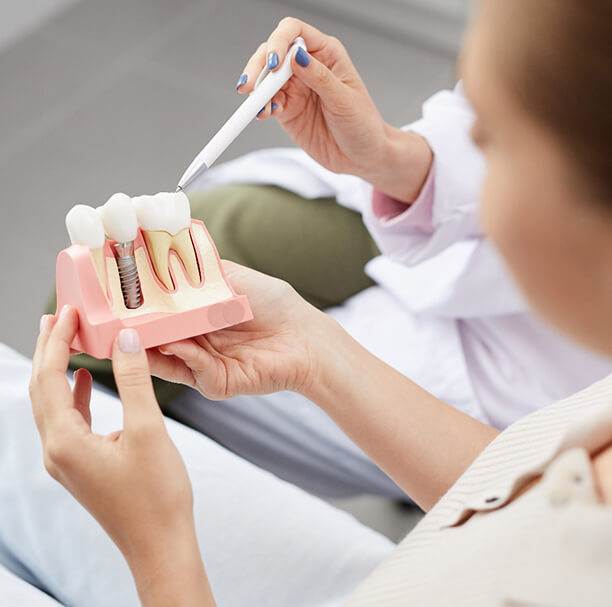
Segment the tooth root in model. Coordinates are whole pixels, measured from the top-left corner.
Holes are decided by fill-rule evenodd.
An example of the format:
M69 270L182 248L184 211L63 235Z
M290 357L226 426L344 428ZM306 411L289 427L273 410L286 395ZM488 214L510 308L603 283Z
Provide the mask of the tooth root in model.
M187 227L177 233L173 238L170 246L172 250L176 251L184 264L187 274L194 285L200 284L201 278L197 258L191 238L189 228Z
M87 205L80 204L73 207L66 216L66 225L72 244L76 244L85 245L89 247L97 274L104 291L106 291L106 275L104 254L105 234L102 219L94 208Z
M140 196L132 199L155 271L159 279L169 291L175 289L169 269L169 253L171 249L177 253L183 264L187 274L192 284L196 285L200 283L201 277L196 255L191 238L189 228L191 224L191 218L188 197L182 192L174 193L160 193L153 196Z
M169 261L168 256L172 237L168 232L160 231L143 231L145 241L157 276L164 286L169 290L173 290L174 286L169 269Z
M112 196L103 206L96 210L101 217L107 236L117 242L114 246L120 281L125 304L128 309L138 308L142 303L141 289L136 261L134 254L134 240L137 236L138 222L130 197L120 192Z

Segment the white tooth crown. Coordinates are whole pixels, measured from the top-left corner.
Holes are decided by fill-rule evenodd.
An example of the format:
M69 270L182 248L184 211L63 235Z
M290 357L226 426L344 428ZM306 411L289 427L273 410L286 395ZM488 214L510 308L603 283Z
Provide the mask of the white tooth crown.
M169 193L163 192L152 196L145 195L136 197L132 199L140 227L146 231L165 231L172 235L176 235L182 230L191 226L191 216L189 202L187 197L183 192Z
M105 238L104 229L102 221L95 209L87 205L80 204L73 207L66 216L66 225L72 244L77 244L86 245L93 250L98 249L104 246Z
M103 288L106 289L106 276L104 264L104 255L105 233L102 220L96 209L86 205L80 204L73 207L66 216L66 225L72 244L88 245L98 277Z
M97 210L102 219L106 233L110 238L120 243L131 242L137 237L138 221L136 213L130 197L122 193L116 193L101 207Z

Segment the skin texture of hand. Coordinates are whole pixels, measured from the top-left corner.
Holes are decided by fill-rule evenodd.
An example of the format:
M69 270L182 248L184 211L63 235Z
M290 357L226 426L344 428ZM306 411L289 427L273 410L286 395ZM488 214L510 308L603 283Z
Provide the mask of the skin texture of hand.
M184 597L181 605L213 605L212 598L197 545L193 515L193 493L183 461L167 433L162 414L154 396L146 355L141 349L137 333L130 329L122 331L113 351L113 369L124 411L124 429L105 436L92 433L90 405L92 378L86 370L75 372L75 385L72 391L66 376L71 344L78 328L78 315L74 309L64 308L57 321L53 316L44 316L34 358L30 391L35 420L42 439L45 465L51 476L65 487L98 521L123 553L133 573L142 603L146 605L178 604L176 596Z
M152 373L160 378L194 387L210 400L221 400L240 394L262 394L284 390L303 391L314 372L313 345L325 340L324 327L329 321L328 317L303 300L288 283L228 261L223 261L223 268L234 289L239 293L247 293L255 319L230 328L170 344L149 351L149 362Z
M165 345L148 353L152 373L168 380L184 383L197 389L207 398L218 400L241 394L259 394L282 390L299 392L320 406L354 442L358 445L414 499L425 509L430 508L458 478L480 452L496 435L496 431L445 404L375 357L348 335L335 320L307 304L287 283L230 262L223 262L227 277L237 292L247 294L254 314L254 320L193 339Z
M244 94L252 92L257 77L264 65L274 70L282 63L291 44L299 36L304 38L309 53L297 52L292 59L294 75L257 117L263 121L273 114L292 140L318 162L331 171L356 175L371 183L378 189L402 201L411 202L416 198L426 178L433 155L424 139L414 133L400 131L385 123L373 102L361 78L340 41L297 19L284 18L267 41L261 44L249 61L239 82L238 91Z

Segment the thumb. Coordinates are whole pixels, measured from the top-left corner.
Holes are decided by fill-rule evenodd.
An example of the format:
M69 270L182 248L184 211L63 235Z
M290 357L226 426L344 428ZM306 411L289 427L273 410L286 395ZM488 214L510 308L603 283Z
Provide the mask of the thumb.
M122 329L115 341L113 352L113 371L115 380L124 410L124 427L154 423L163 423L163 417L154 393L147 357L145 352L142 348L139 336L135 329Z
M293 66L293 75L322 98L325 103L332 104L342 101L345 94L345 84L326 66L316 58L305 51L300 47L292 58Z

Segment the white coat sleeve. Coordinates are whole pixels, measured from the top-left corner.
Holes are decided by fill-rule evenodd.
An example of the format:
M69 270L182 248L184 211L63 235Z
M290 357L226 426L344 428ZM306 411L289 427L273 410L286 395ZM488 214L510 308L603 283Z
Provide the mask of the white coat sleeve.
M404 128L418 133L426 139L434 153L434 162L429 176L418 199L402 213L393 212L378 193L374 192L373 203L365 206L364 221L383 252L401 263L412 265L436 255L454 243L469 238L479 237L482 233L478 217L478 209L481 185L485 171L485 165L482 155L470 140L470 130L474 120L474 114L459 83L454 91L439 91L423 104L423 118Z
M483 232L479 220L480 192L486 169L483 156L471 140L470 133L475 117L460 82L453 91L439 91L423 104L423 118L404 128L418 133L426 139L435 155L432 169L416 201L404 210L405 205L374 190L370 204L365 204L364 221L385 257L404 266L412 267L420 278L414 283L405 272L400 281L412 308L457 318L466 318L523 313L527 307L503 261ZM370 264L368 273L380 283L396 282L399 276L382 258ZM430 259L436 268L435 285L424 279L420 266L431 272ZM415 288L420 291L418 305L412 300L416 297Z

